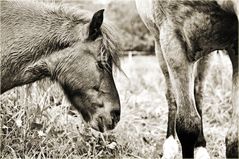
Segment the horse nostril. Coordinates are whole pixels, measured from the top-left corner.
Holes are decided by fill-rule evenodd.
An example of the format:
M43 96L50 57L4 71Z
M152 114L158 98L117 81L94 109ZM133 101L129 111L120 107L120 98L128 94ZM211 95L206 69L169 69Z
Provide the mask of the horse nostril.
M111 113L112 118L113 122L114 124L115 122L115 124L119 122L120 118L120 110L112 110Z

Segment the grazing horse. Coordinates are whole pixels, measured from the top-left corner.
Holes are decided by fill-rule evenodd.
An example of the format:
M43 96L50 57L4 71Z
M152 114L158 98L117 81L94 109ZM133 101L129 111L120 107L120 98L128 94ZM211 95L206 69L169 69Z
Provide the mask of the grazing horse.
M70 8L66 6L40 3L28 1L3 1L1 4L1 81L1 94L15 87L31 83L44 78L49 78L59 83L72 105L82 114L83 118L92 128L102 132L113 129L120 119L120 102L118 94L112 74L112 69L113 65L120 67L118 54L119 50L115 33L112 27L107 23L103 22L104 17L103 14L104 10L100 10L92 15L85 11L80 11L75 7Z
M238 158L238 129L239 107L239 84L238 61L238 30L239 2L236 0L202 0L198 1L190 0L136 0L136 6L141 17L147 27L154 36L155 40L155 50L163 73L165 77L167 87L166 96L169 107L168 119L167 138L163 146L163 158L174 158L178 151L178 147L175 138L176 133L181 144L182 150L183 158L201 158L206 159L210 157L206 149L206 142L203 134L202 117L202 100L203 80L204 82L207 67L204 64L211 61L206 61L205 56L215 50L226 50L231 60L233 71L232 101L233 109L233 114L231 126L226 137L226 156L229 158ZM197 150L194 156L194 147Z

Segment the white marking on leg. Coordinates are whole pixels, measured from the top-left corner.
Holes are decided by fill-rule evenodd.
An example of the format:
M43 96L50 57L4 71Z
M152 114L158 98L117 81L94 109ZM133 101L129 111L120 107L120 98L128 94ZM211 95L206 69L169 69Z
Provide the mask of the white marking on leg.
M198 147L197 149L196 147L195 154L195 159L210 159L209 153L208 152L206 148L204 147Z
M164 143L163 148L163 155L162 159L174 159L178 152L178 146L177 141L173 138L175 137L171 136L167 138Z

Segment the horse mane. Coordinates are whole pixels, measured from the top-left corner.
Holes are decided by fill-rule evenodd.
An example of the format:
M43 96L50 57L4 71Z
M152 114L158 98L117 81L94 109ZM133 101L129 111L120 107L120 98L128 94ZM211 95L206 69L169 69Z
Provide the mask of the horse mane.
M25 13L25 15L29 14L30 15L33 13L41 18L47 18L47 23L52 21L58 25L60 25L61 21L67 22L64 27L60 32L56 32L54 36L43 44L46 45L41 47L42 49L44 48L48 50L42 51L42 54L34 55L27 55L32 57L23 59L24 54L13 53L17 55L8 57L5 59L13 62L16 56L18 59L29 60L24 62L20 62L14 65L22 66L21 65L31 61L30 60L36 61L40 56L44 56L48 55L53 52L63 49L72 45L80 39L84 39L86 35L78 35L84 37L78 37L74 34L68 31L73 28L77 25L80 24L84 25L90 22L93 15L91 12L81 9L79 7L66 4L56 4L54 3L24 0L24 1L18 0L20 1L13 1L7 2L14 8L20 8L21 11L16 11L20 13L14 15L14 16ZM113 64L119 68L120 68L119 56L120 48L117 32L113 26L105 19L101 28L102 38L102 42L99 54L101 58L100 61L103 63L107 62L105 59L110 56ZM32 46L28 44L27 49L35 50L33 48L29 48ZM29 17L35 21L34 17ZM42 23L46 26L50 25ZM37 23L36 21L32 23Z

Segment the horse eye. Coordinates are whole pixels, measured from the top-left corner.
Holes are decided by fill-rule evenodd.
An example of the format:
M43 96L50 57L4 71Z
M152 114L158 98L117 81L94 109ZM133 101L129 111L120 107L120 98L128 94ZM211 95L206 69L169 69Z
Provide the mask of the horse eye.
M104 68L103 64L99 61L97 61L97 67L101 69L105 69Z

